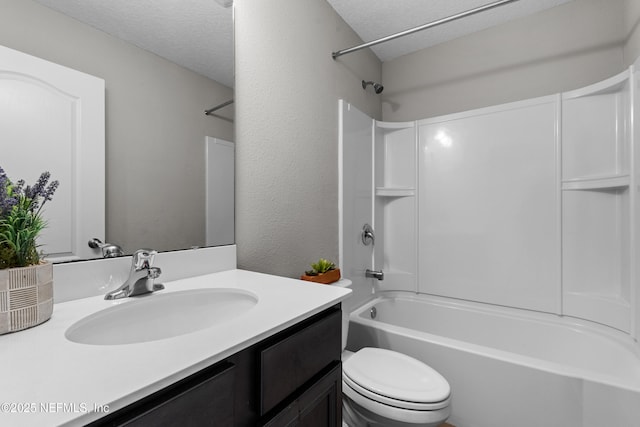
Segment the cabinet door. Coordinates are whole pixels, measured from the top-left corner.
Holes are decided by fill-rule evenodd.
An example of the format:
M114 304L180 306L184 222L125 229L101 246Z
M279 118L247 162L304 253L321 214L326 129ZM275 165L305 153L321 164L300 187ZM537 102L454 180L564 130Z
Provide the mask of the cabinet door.
M342 391L341 387L342 383L341 379L342 375L341 363L339 361L336 366L307 391L303 394L299 400L299 426L310 427L340 427L342 419L341 415Z
M268 427L289 427L293 426L306 427L340 427L342 421L341 412L342 384L341 379L342 371L340 362L335 362L327 373L322 376L297 399L281 411L263 426Z
M335 310L296 333L278 341L260 351L260 386L261 408L260 415L264 415L285 400L332 362L340 360L341 336L341 325L342 319L340 310Z
M296 399L292 404L288 406L266 423L262 427L293 427L298 425L299 415L299 403Z

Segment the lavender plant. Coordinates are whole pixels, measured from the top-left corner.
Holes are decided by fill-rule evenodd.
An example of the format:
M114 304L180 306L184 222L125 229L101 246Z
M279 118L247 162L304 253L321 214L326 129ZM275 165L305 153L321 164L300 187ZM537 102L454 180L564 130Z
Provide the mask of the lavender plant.
M23 267L40 263L41 255L38 251L37 237L46 226L46 222L42 216L42 211L46 202L51 200L59 184L58 180L50 181L50 172L43 172L37 181L33 186L25 186L25 180L20 180L14 183L9 179L4 170L0 166L0 269L19 267Z

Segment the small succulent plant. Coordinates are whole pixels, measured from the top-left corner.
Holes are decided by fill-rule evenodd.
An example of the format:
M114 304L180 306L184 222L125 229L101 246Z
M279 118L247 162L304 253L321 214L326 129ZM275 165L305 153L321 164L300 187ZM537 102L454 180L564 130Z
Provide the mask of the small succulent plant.
M310 276L314 276L325 273L336 268L334 263L325 259L321 258L318 262L311 264L312 269L304 273Z
M37 237L47 224L42 215L42 209L46 202L51 200L59 184L57 180L49 183L50 173L46 172L42 173L38 180L33 186L25 185L25 180L20 180L14 183L8 178L4 170L0 166L0 269L29 266L39 264L41 255L38 251Z

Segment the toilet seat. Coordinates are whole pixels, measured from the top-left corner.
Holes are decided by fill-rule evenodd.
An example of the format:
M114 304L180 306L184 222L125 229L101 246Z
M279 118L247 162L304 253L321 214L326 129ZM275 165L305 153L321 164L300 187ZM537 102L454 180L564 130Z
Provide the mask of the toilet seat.
M427 365L409 356L394 351L377 348L364 348L354 354L343 363L343 382L349 387L344 391L347 395L351 394L350 389L360 395L379 403L397 408L418 411L434 411L447 407L450 402L450 387L447 381L436 371Z

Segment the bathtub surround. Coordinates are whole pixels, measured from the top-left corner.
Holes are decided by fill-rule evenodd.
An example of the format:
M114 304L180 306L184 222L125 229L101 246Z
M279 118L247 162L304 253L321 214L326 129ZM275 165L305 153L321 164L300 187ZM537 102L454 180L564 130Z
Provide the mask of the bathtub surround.
M636 64L623 73L575 91L410 122L376 122L346 103L339 103L341 119L341 260L347 278L360 281L366 268L385 271L385 281L361 284L379 291L402 290L577 317L616 328L638 339L637 288L638 224L636 186L638 162L634 111L640 100L635 89L640 75ZM377 237L372 260L370 248L352 237L359 234L364 220L374 227ZM372 165L361 176L358 165L368 158Z

